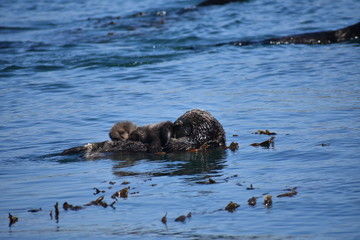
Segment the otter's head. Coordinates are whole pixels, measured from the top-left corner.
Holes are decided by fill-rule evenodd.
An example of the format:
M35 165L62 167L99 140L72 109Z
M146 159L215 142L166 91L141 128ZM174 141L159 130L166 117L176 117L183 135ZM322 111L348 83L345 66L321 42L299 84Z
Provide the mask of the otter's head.
M118 141L123 141L129 138L129 133L123 130L119 130L121 131L112 131L109 133L109 137L113 140Z
M123 122L119 122L114 125L111 129L109 133L109 137L113 140L122 141L129 139L130 133L132 132L136 129L136 125L131 122L127 121Z
M192 126L189 121L185 122L184 122L181 120L176 120L173 125L173 130L172 137L175 138L179 138L187 136L189 136L192 130Z

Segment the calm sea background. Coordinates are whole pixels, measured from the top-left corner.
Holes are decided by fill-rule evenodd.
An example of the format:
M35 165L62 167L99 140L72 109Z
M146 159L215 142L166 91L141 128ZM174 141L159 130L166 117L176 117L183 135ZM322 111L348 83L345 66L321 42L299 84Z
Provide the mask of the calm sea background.
M308 32L338 29L360 21L360 0L331 1L289 1L251 0L246 2L184 10L201 2L184 0L60 1L1 0L0 8L0 239L290 239L360 239L360 46L358 42L327 45L284 45L216 46L220 43L243 40L261 40L271 37ZM229 150L165 155L110 155L95 159L86 159L79 156L61 156L55 155L67 148L108 139L108 131L115 122L128 119L140 125L167 120L172 121L194 107L210 111L224 126L228 143L237 142L240 150L233 152ZM112 193L130 186L128 199L119 199L112 207L90 206L78 211L65 211L60 207L59 222L48 215L56 202L83 205L101 196L110 204ZM254 134L258 129L276 131L275 146L267 149L252 147L251 143L265 141L270 137ZM298 194L288 199L275 197L296 186ZM241 205L233 214L223 210L230 200ZM264 194L273 195L273 206L266 209L262 203ZM193 215L183 223L175 222L175 218L189 213ZM252 196L260 197L255 207L248 206L247 201ZM20 219L9 228L9 213ZM167 213L168 222L165 226L160 219ZM95 195L94 187L107 192ZM211 177L217 184L205 184ZM28 209L43 209L33 214ZM246 190L251 184L254 190Z

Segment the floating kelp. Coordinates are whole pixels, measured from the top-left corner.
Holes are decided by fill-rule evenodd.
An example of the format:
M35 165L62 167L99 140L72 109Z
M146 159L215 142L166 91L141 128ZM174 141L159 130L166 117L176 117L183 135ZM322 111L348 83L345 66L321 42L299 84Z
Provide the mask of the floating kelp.
M211 178L209 178L209 184L215 184L217 182Z
M298 192L294 190L290 191L292 192L284 193L276 196L280 198L283 197L291 197L297 194Z
M134 17L138 17L143 16L149 14L146 12L139 12L132 15Z
M163 151L154 153L156 155L166 155L167 153Z
M228 146L224 148L226 149L230 149L231 151L235 151L239 149L239 144L237 142L233 142Z
M199 150L200 149L191 148L187 150L187 152L194 153L194 152L198 152Z
M109 206L116 210L115 206L114 206L118 199L116 199L109 205L104 201L105 196L100 196L95 200L83 206L89 206L94 205L101 206L105 208ZM126 187L112 195L112 198L123 198L127 198L130 187ZM288 188L282 190L288 192L278 195L279 198L284 197L291 197L297 194L296 187ZM263 203L266 208L271 208L273 203L272 196L267 193L262 194L264 197ZM238 207L240 207L240 204L231 201L226 205L225 210L231 213L235 212ZM72 205L65 201L62 206L65 211L71 210L75 211L85 208L82 206L76 206ZM176 222L184 222L192 217L192 213L190 212L186 215L181 215L173 220ZM258 197L253 196L247 200L249 206L256 206ZM9 213L9 227L10 227L19 220L14 216ZM57 224L59 221L59 209L58 202L54 205L55 211L55 217ZM161 222L166 225L167 223L167 213L161 218ZM207 178L206 184L213 184L217 182L211 178ZM230 179L239 176L236 174L231 176L224 179L226 183ZM43 210L40 208L38 209L33 209L27 211L29 212L37 212ZM245 189L247 190L251 190L255 189L251 183L250 186ZM50 213L51 221L53 218L53 210L51 210ZM146 182L153 179L148 179L143 181ZM156 186L156 184L152 184L149 186ZM223 211L220 209L216 211ZM129 182L124 182L127 184Z
M8 215L9 221L9 227L10 227L18 221L18 217L16 217L12 215L9 213L9 217Z
M103 190L99 190L99 189L95 187L93 188L96 192L92 194L96 195L100 193L104 193L107 191Z
M271 145L273 148L274 144L274 141L272 141L276 138L275 137L271 137L271 138L263 142L259 143L254 143L250 145L255 147L259 146L264 147L266 148L269 148Z
M69 204L66 202L64 202L63 204L63 208L66 212L68 210L77 211L81 209L83 209L83 207L81 206L74 206L70 204Z
M115 193L110 197L114 199L117 197L122 198L127 198L128 196L128 191L129 187L127 188L123 188L122 190Z
M56 222L59 222L59 213L58 202L56 202L55 206L54 204L55 212L55 218Z
M122 198L127 198L128 196L128 189L130 188L123 188L120 192L119 196Z
M191 148L186 151L188 152L193 152L204 151L210 148L210 145L206 143L204 143L204 144L200 146L200 147L196 149L197 148Z
M103 202L104 196L100 196L100 197L95 200L96 201L91 201L91 202L84 205L84 206L99 205L104 207L105 208L109 205L105 202Z
M186 216L184 215L182 215L178 217L175 219L175 222L185 222L186 218Z
M190 212L185 216L186 215L182 215L176 218L175 221L176 222L186 222L184 221L188 218L191 218L192 217L192 213Z
M247 190L254 190L255 189L251 183L250 186L245 189Z
M269 130L262 131L264 130L259 130L253 134L257 134L272 135L276 135L278 134L274 132L270 132Z
M288 188L282 190L284 191L292 191L297 189L299 187L291 187L293 188Z
M113 201L109 206L114 209L116 209L114 206L114 205L116 202L117 201Z
M250 197L252 198L248 199L248 205L253 206L257 205L256 204L256 202L257 198L255 197Z
M236 175L235 173L234 175L227 177L223 180L226 182L228 182L229 179L238 177L237 173Z
M167 213L161 218L161 222L164 224L168 223L167 222Z
M94 202L96 205L102 202L104 198L104 196L99 196L101 197L97 198Z
M264 199L264 205L267 207L271 207L272 205L272 196L270 195L266 195Z
M240 205L231 201L230 202L225 208L226 211L230 212L234 212Z
M218 183L216 181L211 178L207 178L209 179L205 181L199 181L195 183L202 184L213 184Z
M27 211L33 213L37 212L42 211L42 208L37 208L39 209L31 209Z
M206 150L210 148L210 145L207 143L205 143L199 147L200 152L202 150Z

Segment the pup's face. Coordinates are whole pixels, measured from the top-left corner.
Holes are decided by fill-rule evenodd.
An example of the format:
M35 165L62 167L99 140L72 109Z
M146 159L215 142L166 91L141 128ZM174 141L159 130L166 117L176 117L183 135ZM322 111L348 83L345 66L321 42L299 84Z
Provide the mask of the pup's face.
M119 131L119 136L121 140L127 140L129 137L129 133L125 131Z

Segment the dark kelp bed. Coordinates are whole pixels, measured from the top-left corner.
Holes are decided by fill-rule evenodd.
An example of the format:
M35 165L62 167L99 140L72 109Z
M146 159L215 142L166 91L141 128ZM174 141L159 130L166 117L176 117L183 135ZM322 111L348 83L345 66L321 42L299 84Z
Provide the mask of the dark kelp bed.
M239 148L230 146L238 146L238 143L232 142L229 147L213 149L199 149L195 151L191 149L183 153L169 153L169 156L164 156L166 153L159 154L122 152L110 153L106 155L98 155L94 157L87 157L79 154L78 157L84 160L97 160L105 158L126 160L124 164L129 164L128 162L141 160L145 158L153 158L152 161L156 161L159 157L171 162L171 158L180 159L186 162L180 169L180 171L155 173L157 172L145 173L149 176L139 183L133 184L127 181L120 182L112 181L103 181L99 184L103 187L89 187L89 194L94 200L87 203L77 203L73 204L66 201L62 203L57 202L52 206L42 206L36 209L29 209L21 211L17 210L17 214L25 219L30 217L23 214L29 213L38 214L31 217L36 223L36 218L42 218L42 221L46 220L58 224L63 221L62 216L66 219L69 211L72 211L81 216L82 212L94 206L101 207L105 209L110 208L115 212L117 208L123 208L121 200L131 201L133 196L141 195L141 191L136 190L142 188L146 191L156 191L157 184L152 182L153 178L162 176L191 175L197 174L206 171L215 172L223 167L212 161L215 157L224 155L229 150L235 152ZM158 219L166 226L172 222L182 222L191 221L194 215L204 216L213 214L220 211L225 211L233 213L241 206L259 207L270 210L273 206L273 198L268 191L261 194L257 191L258 196L254 196L251 191L258 189L251 184L246 187L247 183L237 181L240 177L236 174L225 178L211 177L213 175L206 175L195 181L195 184L206 185L218 184L231 182L237 186L247 190L249 198L246 203L239 204L235 202L231 201L222 208L217 208L213 205L205 206L206 212L199 212L194 209L185 215L175 216L170 217L170 213L166 212L164 216ZM294 187L276 190L274 193L280 193L275 197L280 198L292 197L296 195L298 187ZM273 136L269 139L261 143L254 143L250 146L267 148L274 147ZM9 212L9 231L19 221L19 217L13 215ZM114 171L114 174L123 177L138 175L136 173L121 171ZM258 130L255 134L276 135L275 132ZM60 162L75 161L64 158L61 158ZM103 213L105 218L107 213L105 210ZM131 208L125 211L131 212ZM121 166L114 167L121 169Z
M360 2L351 0L333 2L293 1L176 1L77 1L73 2L5 1L0 4L0 87L0 181L0 238L15 239L255 239L358 239L360 235L359 206L360 193L358 145L360 133L359 112L359 49L358 29ZM227 147L211 149L197 147L181 153L152 154L146 153L108 152L85 157L81 154L58 156L62 150L108 139L108 131L116 121L133 120L138 126L165 121L173 121L192 108L207 109L224 126Z
M195 226L205 220L209 222L215 221L220 214L229 221L233 221L234 214L241 218L248 217L264 218L273 211L287 211L291 209L297 212L303 212L297 205L299 200L298 194L302 195L303 187L301 181L299 186L293 186L291 181L282 188L276 188L267 180L255 183L247 181L244 177L237 174L226 176L220 173L226 166L224 161L229 154L239 156L239 149L227 147L215 149L191 151L183 153L155 154L118 152L86 158L82 155L62 156L55 155L50 157L63 164L82 163L89 161L100 162L109 159L116 162L112 171L113 175L112 180L106 180L97 181L96 185L81 186L86 193L78 197L73 197L77 190L72 188L71 184L65 187L68 191L68 197L62 197L51 205L35 205L39 208L30 209L25 201L22 208L14 209L14 213L9 213L8 232L17 237L16 230L25 227L27 233L35 229L43 229L41 236L48 231L43 226L55 225L59 234L54 238L62 238L69 234L68 230L63 231L62 227L77 232L74 236L81 237L93 237L91 233L84 234L81 228L88 228L88 224L95 223L100 219L111 219L115 218L121 228L126 227L134 230L122 234L123 230L117 233L111 223L107 231L102 233L102 237L112 239L112 235L128 238L136 238L143 235L149 236L165 229L163 237L197 238L197 236L182 230L181 223L191 225L196 222ZM200 199L213 194L215 189L221 189L211 201L199 202L195 201L197 206L192 205L179 207L175 199L180 197L173 193L162 201L157 198L163 194L164 188L170 190L165 181L158 178L179 177L186 183L190 196ZM124 170L144 164L144 160L149 164L165 164L157 170L159 171L143 172ZM146 217L149 225L156 226L150 233L136 228L134 219L142 218L143 214L150 215ZM266 151L270 148L275 150L274 136L267 140L260 143L253 143L248 145L261 151ZM248 134L255 136L259 141L264 138L260 135L270 136L278 133L267 130L258 130ZM234 196L228 197L229 187L239 193ZM281 134L276 138L286 138L289 134ZM244 238L260 237L245 235L240 236ZM231 142L232 146L238 146L238 142ZM261 236L267 238L275 238L279 236L272 236ZM233 134L233 139L239 138L238 134ZM158 205L154 209L148 208L154 204ZM320 147L329 147L321 143ZM89 213L92 219L87 219ZM80 218L87 220L79 222ZM223 238L223 235L219 236L215 238ZM305 236L291 236L296 238ZM183 195L184 191L177 193ZM176 233L178 228L181 233ZM100 180L104 176L98 176ZM211 234L203 236L215 236ZM96 216L92 215L96 212Z

